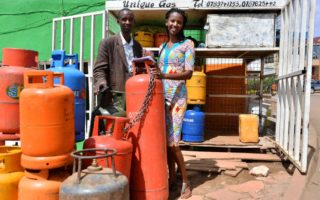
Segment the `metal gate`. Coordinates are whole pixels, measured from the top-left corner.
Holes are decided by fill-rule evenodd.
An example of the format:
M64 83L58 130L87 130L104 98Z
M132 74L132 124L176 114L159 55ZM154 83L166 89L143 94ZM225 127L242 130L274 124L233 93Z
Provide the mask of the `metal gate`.
M79 54L79 70L85 73L85 75L87 82L87 93L86 126L86 138L88 135L88 128L90 125L91 117L91 113L93 110L95 105L94 103L95 101L93 91L93 70L94 60L96 56L97 46L98 42L103 38L107 36L108 32L105 30L108 25L108 21L107 12L105 11L101 11L71 16L56 18L53 19L52 28L52 50L60 49L62 50L66 50L66 53L71 54L75 52Z
M276 135L276 143L279 148L293 163L303 173L307 171L308 142L309 126L310 98L310 88L312 69L313 34L314 30L315 4L315 0L289 0L281 12L281 29L279 66L277 112Z

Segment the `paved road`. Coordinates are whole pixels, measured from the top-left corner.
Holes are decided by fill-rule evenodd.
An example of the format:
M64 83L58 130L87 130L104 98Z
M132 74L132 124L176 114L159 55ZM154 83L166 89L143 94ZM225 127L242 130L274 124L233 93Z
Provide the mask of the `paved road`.
M314 149L314 153L311 160L307 177L307 181L301 200L316 200L320 199L320 154L319 150L320 146L320 93L316 93L316 94L311 95L311 99L310 120L310 126L309 145L313 147Z

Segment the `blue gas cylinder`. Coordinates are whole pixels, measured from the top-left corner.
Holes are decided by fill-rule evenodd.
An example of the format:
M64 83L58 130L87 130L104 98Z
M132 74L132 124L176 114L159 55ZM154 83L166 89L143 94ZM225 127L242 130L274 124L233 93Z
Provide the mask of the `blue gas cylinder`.
M182 127L182 140L186 142L200 142L204 141L204 113L202 112L201 111L199 106L195 106L194 105L193 110L187 110L184 117Z
M78 65L78 55L74 54L66 55L64 50L53 50L52 55L51 68L47 69L55 72L63 72L65 79L65 85L72 89L74 96L74 106L75 128L75 136L76 142L83 141L85 138L85 124L86 102L85 103L86 95L86 83L85 74L79 70ZM55 84L59 83L59 79L55 80Z

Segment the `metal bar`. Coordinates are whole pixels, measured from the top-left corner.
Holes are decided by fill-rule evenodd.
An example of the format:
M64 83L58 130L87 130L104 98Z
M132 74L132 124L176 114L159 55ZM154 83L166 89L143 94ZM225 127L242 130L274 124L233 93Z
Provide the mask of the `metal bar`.
M260 69L261 73L260 74L260 85L259 100L259 125L263 124L262 123L262 108L263 104L262 106L263 100L262 98L263 94L263 81L264 65L264 58L262 58L264 57L260 58L260 67L261 65ZM263 130L259 130L259 132L261 131Z
M295 71L299 70L298 63L299 63L298 48L300 32L300 21L301 17L300 6L299 0L295 0L294 8L295 12L295 23L294 38L293 45L294 49L293 54L293 71Z
M70 43L69 49L69 53L72 54L73 54L74 44L74 18L71 18L70 21L70 41L69 45Z
M60 36L61 34L60 39L61 39L60 42L60 49L63 50L64 48L64 31L65 27L64 20L61 20L61 31Z
M218 113L206 112L203 114L210 116L238 116L239 115L244 113Z
M92 15L91 18L91 24L90 43L90 61L88 67L88 79L89 103L89 113L93 113L92 112L94 108L94 102L93 83L93 71L94 59L95 41L95 15ZM89 130L91 119L91 114L89 114L87 130L86 133L89 134Z
M290 155L293 155L294 140L295 130L295 112L296 108L295 107L297 95L296 94L296 81L297 77L294 77L290 78L290 92L289 96L290 106L290 113L289 130L289 142L288 151Z
M52 23L52 50L51 48L52 51L56 49L56 20L53 20Z
M298 76L297 79L297 96L295 104L296 110L296 116L295 127L294 152L294 158L295 160L299 160L300 158L300 143L301 137L300 139L301 133L302 109L301 98L300 98L302 95L302 86L303 76Z
M281 93L280 97L281 101L280 105L281 109L281 114L279 119L280 121L280 140L279 142L283 147L285 139L286 121L286 79L285 79L281 81ZM288 41L289 35L288 37L289 31L289 16L288 9L289 5L287 5L284 11L284 39L283 37L284 40L282 48L283 52L282 58L283 60L283 64L281 67L281 72L280 76L286 74L286 70L288 63L287 56L288 58L287 46L288 48Z
M299 118L298 114L299 110L298 105L299 99L298 86L299 76L295 76L293 77L292 78L292 82L291 86L292 90L291 96L292 94L291 108L290 112L291 112L290 120L289 141L289 154L293 156L295 152L296 144L295 140L298 138L295 136L300 134L300 130L296 130L297 122L297 118ZM294 9L295 13L294 20L295 24L294 25L295 30L294 28L293 53L293 71L295 71L299 70L299 51L298 53L299 47L298 49L299 42L300 28L301 30L300 23L301 15L300 0L295 0L294 5Z
M290 1L289 6L289 27L288 32L289 36L288 43L288 53L287 58L288 60L286 69L287 69L286 73L291 73L293 72L293 68L292 66L293 62L292 61L293 57L292 52L293 54L293 45L294 23L294 16L293 3L294 2Z
M90 16L89 17L93 15L99 15L104 13L106 11L102 10L104 11L99 11L82 14L79 14L71 16L67 16L63 17L55 18L55 20L65 20L73 18L79 18L86 17Z
M284 122L284 129L283 146L287 151L288 147L288 142L289 128L290 104L290 96L289 98L290 90L290 78L286 79L285 80L285 100L284 98L285 105Z
M299 54L300 52L299 59L299 70L300 70L304 69L305 53L305 46L307 30L306 24L307 20L307 4L306 0L304 0L302 1L301 10L302 15L301 18L301 32L299 48Z
M93 73L94 58L95 42L94 44L95 40L95 34L94 36L95 30L95 17L93 14L91 17L91 25L90 42L90 63L88 67L88 75L92 77Z
M82 15L80 18L80 43L79 60L79 67L80 71L84 72L84 64L83 66L84 62L84 29L85 27L84 22L84 18Z
M280 76L276 79L278 80L287 79L291 77L298 76L302 75L306 73L306 70L303 69L303 70L296 71L288 74L286 75Z
M315 0L310 0L310 9L308 13L309 13L309 25L308 23L309 30L307 49L307 69L305 85L305 94L304 101L305 99L304 106L303 120L302 145L302 149L301 164L302 172L306 172L307 168L308 146L309 121L310 107L310 93L311 87L312 65L313 43L314 31L314 27L315 9L316 5L315 4Z
M242 78L257 77L258 77L257 75L253 74L254 75L239 76L225 75L208 75L205 77L210 78L231 78L235 79Z
M229 98L227 97L234 98L259 98L259 95L242 95L226 94L208 94L207 97L216 97L227 98L225 97Z
M275 141L278 143L280 143L281 133L282 128L281 124L282 108L283 108L282 103L281 97L282 93L282 83L281 79L278 83L278 87L277 104L277 119L276 126ZM283 9L280 16L281 22L280 37L280 42L279 61L279 75L282 75L283 60L284 48L284 37L285 33L284 29L285 19L285 10Z

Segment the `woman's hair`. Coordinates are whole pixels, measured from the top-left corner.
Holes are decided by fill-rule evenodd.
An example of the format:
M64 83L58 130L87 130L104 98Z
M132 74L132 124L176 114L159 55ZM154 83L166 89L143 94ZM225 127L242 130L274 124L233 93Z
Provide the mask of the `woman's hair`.
M172 8L168 11L167 12L165 16L165 18L167 21L172 13L176 13L180 14L183 18L183 24L182 28L178 34L177 33L177 38L180 40L184 40L185 38L185 36L183 32L186 24L187 22L187 17L185 11L182 10L178 8L173 7L175 8ZM168 36L169 34L168 29L166 26L166 30Z

